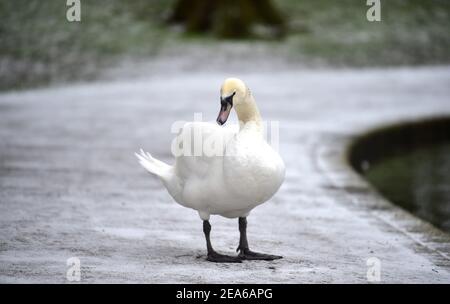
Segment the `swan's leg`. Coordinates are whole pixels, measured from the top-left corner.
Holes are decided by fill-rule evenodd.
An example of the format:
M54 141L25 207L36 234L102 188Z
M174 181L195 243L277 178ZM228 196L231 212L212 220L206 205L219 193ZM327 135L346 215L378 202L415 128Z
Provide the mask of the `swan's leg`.
M246 217L240 217L239 219L239 223L240 239L239 246L236 251L239 251L239 257L244 260L271 260L280 259L283 257L281 256L273 255L254 252L249 249L246 231L247 229L247 221Z
M207 247L207 260L212 262L225 263L241 263L241 259L238 257L223 255L216 252L213 248L211 244L210 237L211 226L208 220L204 220L203 223L203 230L205 235Z

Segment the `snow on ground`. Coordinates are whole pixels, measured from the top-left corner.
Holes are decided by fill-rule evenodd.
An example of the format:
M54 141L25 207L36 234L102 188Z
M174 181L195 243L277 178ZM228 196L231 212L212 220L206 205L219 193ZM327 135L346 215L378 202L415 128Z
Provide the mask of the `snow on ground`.
M428 116L450 114L450 66L438 67L353 70L323 70L294 69L258 72L247 70L234 74L247 82L254 94L264 119L280 121L280 151L287 165L286 181L276 196L267 203L255 209L249 218L249 243L254 250L283 255L284 259L272 262L248 261L241 264L216 264L205 261L205 246L201 222L197 214L174 203L157 179L147 174L138 164L133 154L141 147L170 163L171 124L177 120L192 120L194 112L202 112L205 120L214 120L219 108L219 86L230 71L181 70L125 79L0 94L0 282L44 283L66 283L67 258L78 257L81 262L81 282L114 283L132 282L151 283L367 283L367 258L376 257L381 261L381 282L413 282L450 283L449 237L388 203L378 196L341 161L342 151L353 136L378 125ZM238 244L237 220L212 217L212 242L218 251L233 254Z

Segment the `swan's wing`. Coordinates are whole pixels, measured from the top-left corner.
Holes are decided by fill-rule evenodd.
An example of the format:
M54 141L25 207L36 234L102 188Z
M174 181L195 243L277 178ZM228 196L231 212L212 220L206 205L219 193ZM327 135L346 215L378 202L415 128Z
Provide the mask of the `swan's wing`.
M203 122L192 122L184 125L172 146L172 151L176 157L176 165L177 175L184 179L194 176L202 178L207 178L214 174L214 171L221 168L227 142L234 136L236 132L234 127L222 127L215 124Z

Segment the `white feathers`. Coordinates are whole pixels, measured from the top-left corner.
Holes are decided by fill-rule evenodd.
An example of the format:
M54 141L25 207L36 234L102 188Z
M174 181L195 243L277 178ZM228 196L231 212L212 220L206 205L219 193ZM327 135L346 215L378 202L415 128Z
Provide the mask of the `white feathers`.
M239 91L234 97L235 109L242 123L239 131L209 123L201 122L186 123L174 142L179 151L175 154L173 144L172 151L176 159L175 166L170 166L154 158L142 150L136 154L141 165L148 171L160 177L171 196L181 205L197 210L203 220L209 219L210 214L216 214L231 218L247 216L254 207L265 202L276 193L284 180L285 168L281 158L264 139L260 116L253 97L245 92L245 85L239 94L240 83L233 80L226 83L222 88L223 93ZM212 155L204 151L205 147L220 153ZM190 153L200 147L202 154ZM199 134L199 138L192 140L191 134Z
M152 157L150 153L143 151L143 149L140 149L140 153L135 153L136 157L138 158L139 162L145 169L151 173L161 177L166 177L167 172L170 170L171 166L168 165L163 162L156 159Z

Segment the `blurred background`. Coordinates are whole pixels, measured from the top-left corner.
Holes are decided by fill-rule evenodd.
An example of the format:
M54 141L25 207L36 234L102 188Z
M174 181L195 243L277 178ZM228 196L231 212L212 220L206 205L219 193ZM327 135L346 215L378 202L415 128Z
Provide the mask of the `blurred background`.
M109 0L81 0L81 22L68 22L65 17L68 7L63 0L5 0L0 2L0 89L22 88L72 80L87 80L110 74L112 68L129 67L133 64L164 59L176 59L188 69L211 68L223 65L231 55L242 64L251 61L275 61L314 67L358 67L436 64L450 62L450 40L448 30L450 26L450 2L445 0L398 0L382 1L382 22L368 22L366 12L369 8L363 0L342 0L338 2L325 0L308 1L282 0L229 0L139 0L131 1Z

